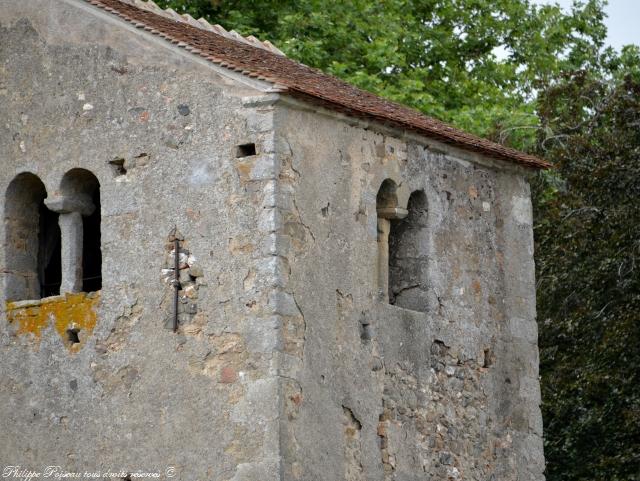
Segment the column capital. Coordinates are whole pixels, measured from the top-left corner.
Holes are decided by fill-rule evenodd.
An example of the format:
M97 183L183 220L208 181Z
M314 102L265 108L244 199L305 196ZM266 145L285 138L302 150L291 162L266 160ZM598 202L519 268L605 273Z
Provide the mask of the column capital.
M47 208L52 211L62 214L77 212L84 216L89 216L94 212L95 206L90 197L81 193L80 195L66 196L59 195L46 198L44 202Z
M383 207L377 209L377 217L392 220L397 220L405 218L408 214L408 210L403 208L397 207Z

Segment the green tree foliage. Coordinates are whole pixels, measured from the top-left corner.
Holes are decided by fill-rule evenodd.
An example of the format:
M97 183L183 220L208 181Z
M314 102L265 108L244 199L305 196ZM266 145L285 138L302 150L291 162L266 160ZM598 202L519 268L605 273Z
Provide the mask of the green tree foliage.
M543 405L548 480L557 481L599 480L616 481L640 480L640 85L638 49L629 48L607 65L615 72L606 78L584 71L569 75L540 96L540 113L546 137L542 142L546 149L546 156L556 162L557 170L540 177L536 192L536 249ZM620 72L632 72L619 80Z
M533 101L536 91L562 71L589 67L603 43L606 33L603 23L602 0L589 0L583 4L577 4L569 15L552 5L538 6L527 0L343 0L160 0L158 4L198 18L202 16L228 29L270 40L292 58L344 79L360 87L418 109L425 113L486 137L521 147L532 145L538 123Z

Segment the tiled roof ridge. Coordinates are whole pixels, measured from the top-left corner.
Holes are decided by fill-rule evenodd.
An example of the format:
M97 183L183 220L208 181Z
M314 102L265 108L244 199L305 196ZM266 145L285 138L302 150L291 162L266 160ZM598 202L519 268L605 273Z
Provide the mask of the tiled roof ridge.
M218 23L213 25L203 18L196 19L187 13L180 14L170 8L163 9L151 0L118 0L122 2L133 6L179 22L183 22L197 28L213 32L225 37L248 44L252 46L266 50L279 55L285 56L285 54L269 41L262 41L252 35L245 37L233 30L228 31Z
M281 91L301 99L347 115L369 119L416 132L425 136L497 159L511 161L531 168L548 168L553 166L547 161L457 129L443 122L426 116L420 112L360 89L337 78L268 50L211 29L202 29L188 22L172 18L149 9L141 8L133 3L141 0L83 0L119 17L192 53L220 66L247 76L272 83Z

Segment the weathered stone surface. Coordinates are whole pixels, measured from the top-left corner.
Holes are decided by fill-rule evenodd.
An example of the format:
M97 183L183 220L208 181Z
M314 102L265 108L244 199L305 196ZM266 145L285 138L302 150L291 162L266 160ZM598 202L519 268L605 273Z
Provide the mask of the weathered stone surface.
M0 460L30 468L59 464L70 472L107 467L128 472L175 469L176 479L337 481L453 479L541 481L543 468L529 189L522 170L402 132L324 112L272 92L270 85L206 63L81 1L11 0L0 5L0 85L1 205L6 222L0 224L0 257L5 300L0 327ZM37 219L22 219L6 190L18 173L31 172L43 182L39 197L59 195L64 174L77 166L91 171L100 182L102 291L36 299L39 285L31 253L37 243ZM377 193L385 178L394 180L397 204L389 221L388 302L381 301ZM81 310L88 318L78 332L67 334L68 323ZM256 155L238 156L238 146L254 144ZM177 284L174 268L176 238L179 242Z
M37 469L58 464L67 470L161 471L175 466L176 479L245 479L260 466L277 466L276 420L254 422L264 412L274 412L278 403L275 391L246 407L245 417L231 414L256 382L270 378L270 347L278 343L257 341L246 304L253 299L258 310L268 302L267 292L256 292L245 298L243 282L246 267L261 268L268 260L247 249L227 254L228 239L244 236L249 244L259 246L263 239L255 230L263 201L263 181L238 178L233 152L239 143L260 140L247 134L245 127L255 108L242 106L242 98L261 93L189 58L185 53L80 1L8 1L0 5L0 183L3 217L5 190L17 173L30 171L42 180L50 197L60 190L62 175L78 166L92 171L100 182L103 287L95 303L95 325L81 329L72 353L47 313L38 337L19 326L27 324L10 305L6 310L4 287L0 328L0 423L2 434L0 461ZM173 258L165 244L174 225L179 228L181 245L196 261L180 255L187 303L180 303L180 326L177 335L163 325L173 314ZM4 223L0 223L0 266L5 267L6 251ZM54 312L71 309L63 294ZM123 159L119 173L109 161ZM257 159L268 168L273 159ZM260 184L255 190L246 187L251 181Z
M286 145L280 164L294 169L292 209L310 234L298 248L282 243L278 255L289 260L289 281L283 288L293 296L307 326L299 333L302 344L301 367L295 376L305 397L285 431L284 457L285 479L356 479L387 480L450 479L541 480L544 467L541 442L529 190L523 173L431 142L397 139L310 112L281 108L276 117L277 145ZM401 242L391 234L390 284L393 306L377 301L376 252L379 246L362 217L375 218L377 190L385 178L423 196L404 221L390 221L404 231ZM352 428L345 430L345 412L351 412L361 425L356 442ZM390 157L391 147L403 156ZM337 464L327 459L343 459Z

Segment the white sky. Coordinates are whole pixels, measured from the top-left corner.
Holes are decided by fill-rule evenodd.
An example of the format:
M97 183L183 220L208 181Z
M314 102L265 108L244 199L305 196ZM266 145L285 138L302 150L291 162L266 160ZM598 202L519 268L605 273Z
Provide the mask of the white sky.
M608 30L608 43L618 50L624 45L629 44L640 45L640 0L609 0L609 4L605 10L609 17L605 20ZM572 4L572 0L534 0L535 3L542 4L552 4L557 3L565 9L569 9Z

